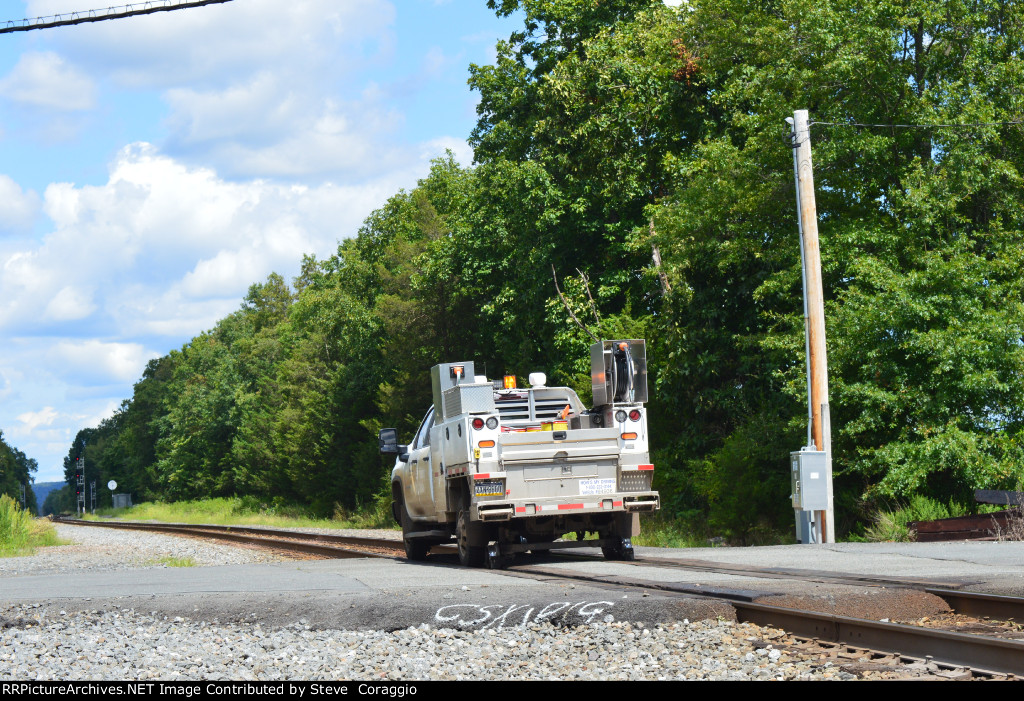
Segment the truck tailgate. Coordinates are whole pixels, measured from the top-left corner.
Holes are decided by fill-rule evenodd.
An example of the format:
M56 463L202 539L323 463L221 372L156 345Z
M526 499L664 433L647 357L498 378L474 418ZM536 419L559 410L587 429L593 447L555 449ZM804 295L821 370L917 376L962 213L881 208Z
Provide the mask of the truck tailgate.
M501 435L499 455L510 495L513 499L531 498L572 497L583 495L611 494L617 491L619 443L619 430L613 429L592 429L558 432L547 431L505 434Z

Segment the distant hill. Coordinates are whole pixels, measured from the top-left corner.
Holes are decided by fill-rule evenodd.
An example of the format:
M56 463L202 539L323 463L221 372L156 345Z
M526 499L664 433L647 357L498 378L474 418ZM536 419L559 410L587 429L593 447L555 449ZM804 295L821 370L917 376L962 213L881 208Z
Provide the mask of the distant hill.
M62 481L60 482L42 482L33 484L32 487L36 497L36 501L40 510L45 502L47 495L54 490L58 490L63 487L66 483Z

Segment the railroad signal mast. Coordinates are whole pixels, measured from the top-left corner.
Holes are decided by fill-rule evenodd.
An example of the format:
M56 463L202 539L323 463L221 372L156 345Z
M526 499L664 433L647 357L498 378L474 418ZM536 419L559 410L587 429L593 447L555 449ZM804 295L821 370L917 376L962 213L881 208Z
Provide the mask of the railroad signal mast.
M77 509L80 515L84 515L85 511L85 461L83 456L76 459L76 481L77 503Z

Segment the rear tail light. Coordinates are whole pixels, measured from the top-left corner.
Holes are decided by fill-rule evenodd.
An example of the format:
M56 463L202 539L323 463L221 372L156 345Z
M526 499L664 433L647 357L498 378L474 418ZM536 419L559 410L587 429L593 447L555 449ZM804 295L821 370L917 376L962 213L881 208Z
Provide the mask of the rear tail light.
M474 418L472 421L472 425L473 429L479 430L484 427L484 420L480 418Z
M637 409L633 409L633 410L629 412L629 419L634 422L639 421L641 416L641 412Z

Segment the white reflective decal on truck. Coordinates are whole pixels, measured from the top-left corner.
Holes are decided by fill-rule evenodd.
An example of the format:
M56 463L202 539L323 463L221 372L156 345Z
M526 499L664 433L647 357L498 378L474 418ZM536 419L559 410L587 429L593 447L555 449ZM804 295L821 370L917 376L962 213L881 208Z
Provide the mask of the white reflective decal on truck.
M615 493L616 489L616 480L613 478L599 478L595 479L583 479L579 480L579 494L583 496L611 494Z

